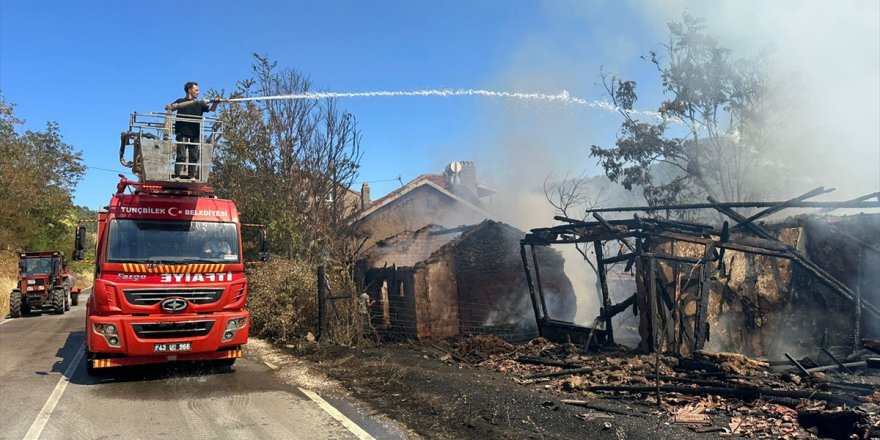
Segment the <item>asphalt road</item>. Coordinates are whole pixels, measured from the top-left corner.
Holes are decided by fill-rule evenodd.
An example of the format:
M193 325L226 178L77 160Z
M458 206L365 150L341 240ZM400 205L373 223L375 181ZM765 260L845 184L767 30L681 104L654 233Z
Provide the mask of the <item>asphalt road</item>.
M86 439L109 438L139 439L176 438L206 439L227 438L245 439L254 438L305 439L401 438L400 431L368 416L347 401L327 396L327 401L311 391L282 383L268 366L245 358L239 359L232 370L213 370L204 366L189 364L128 368L103 377L87 376L83 352L84 294L79 304L63 315L44 314L0 321L0 439Z

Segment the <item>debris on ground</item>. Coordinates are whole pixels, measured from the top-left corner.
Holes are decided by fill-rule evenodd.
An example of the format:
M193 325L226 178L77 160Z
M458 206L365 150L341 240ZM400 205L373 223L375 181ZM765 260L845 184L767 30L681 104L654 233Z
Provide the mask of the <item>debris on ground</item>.
M751 358L737 353L699 351L688 357L636 354L628 352L592 353L571 344L557 344L542 338L536 338L522 345L513 346L493 337L479 336L454 342L457 356L481 368L503 373L522 386L536 387L562 396L561 403L590 409L576 416L582 420L612 419L616 413L602 408L601 401L613 397L630 399L655 408L655 413L669 424L685 426L698 433L714 432L722 436L793 439L808 438L873 438L880 429L880 378L873 369L857 369L848 373L830 369L805 376L791 364L786 371L779 371L779 362Z

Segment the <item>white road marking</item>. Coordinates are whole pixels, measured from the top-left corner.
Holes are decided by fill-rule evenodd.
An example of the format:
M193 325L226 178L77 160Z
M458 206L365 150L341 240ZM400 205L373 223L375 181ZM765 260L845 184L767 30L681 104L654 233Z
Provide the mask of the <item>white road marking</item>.
M301 392L302 392L317 404L322 409L339 422L359 439L364 440L376 440L374 438L359 426L336 409L317 394L311 391L298 387Z
M78 365L81 358L84 353L84 346L81 346L61 378L47 401L23 438L25 440L35 440L39 438L42 433L44 428L61 397Z
M5 320L1 322L0 321L0 325L5 324L5 323L13 320L14 319L10 318Z

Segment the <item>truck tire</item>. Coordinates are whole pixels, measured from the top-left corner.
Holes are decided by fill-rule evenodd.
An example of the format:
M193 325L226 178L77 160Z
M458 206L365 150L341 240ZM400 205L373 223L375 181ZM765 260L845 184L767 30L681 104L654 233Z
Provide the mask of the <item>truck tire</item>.
M63 314L65 310L65 305L66 301L65 294L63 289L53 289L51 293L50 302L56 314Z
M71 305L76 306L78 305L78 299L79 293L71 293Z
M21 294L19 290L14 290L10 293L9 312L10 318L18 318L22 316L22 307Z

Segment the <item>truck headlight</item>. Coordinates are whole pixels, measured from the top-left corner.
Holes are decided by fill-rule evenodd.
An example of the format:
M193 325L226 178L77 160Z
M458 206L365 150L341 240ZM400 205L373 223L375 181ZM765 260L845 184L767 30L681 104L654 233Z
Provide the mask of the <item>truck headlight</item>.
M226 330L237 330L244 327L246 323L246 318L242 317L240 318L236 318L232 319L227 322Z

